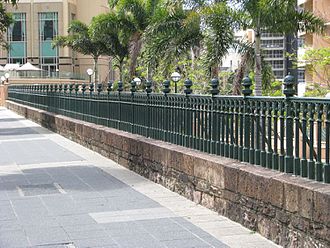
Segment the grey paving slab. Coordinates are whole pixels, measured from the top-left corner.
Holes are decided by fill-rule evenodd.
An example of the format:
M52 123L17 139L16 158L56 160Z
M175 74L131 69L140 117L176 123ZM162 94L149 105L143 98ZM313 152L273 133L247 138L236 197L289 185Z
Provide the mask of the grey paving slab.
M233 241L235 234L244 239L245 247L275 247L272 243L256 235L251 235L248 230L159 186L123 168L111 161L76 144L50 132L29 121L19 117L11 112L0 108L0 128L0 186L0 248L21 247L53 247L64 248L83 247L140 248L211 247L215 248L230 247L238 247L243 242Z
M23 229L20 222L17 220L4 220L0 221L0 233L6 231L21 230Z
M30 246L29 240L28 239L24 231L22 230L9 230L7 231L1 231L0 234L0 247L7 248L18 248L23 247L25 248Z
M120 247L113 239L109 238L103 238L97 237L99 238L91 239L83 239L75 240L73 241L75 246L81 248L101 247L104 248L120 248Z
M25 230L26 234L29 239L30 243L35 246L38 245L54 244L65 243L70 241L69 235L66 233L62 227L48 227L50 228L43 227L42 229L40 228L29 228Z

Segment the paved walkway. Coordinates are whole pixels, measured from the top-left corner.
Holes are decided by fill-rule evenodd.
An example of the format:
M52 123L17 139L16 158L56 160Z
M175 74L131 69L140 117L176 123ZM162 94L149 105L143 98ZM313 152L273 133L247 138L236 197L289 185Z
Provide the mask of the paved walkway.
M133 248L146 247L155 248L162 247L177 248L196 247L200 248L213 247L276 247L273 243L233 222L170 191L137 175L106 158L43 128L1 107L0 110L0 248L23 247L56 247L61 248L90 247Z

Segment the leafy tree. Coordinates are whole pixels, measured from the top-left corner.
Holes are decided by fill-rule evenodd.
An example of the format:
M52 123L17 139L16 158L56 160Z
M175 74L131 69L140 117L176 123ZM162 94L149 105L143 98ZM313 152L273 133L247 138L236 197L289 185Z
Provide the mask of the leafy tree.
M107 48L103 42L96 38L96 34L93 29L94 25L87 25L77 20L73 20L70 25L68 29L69 35L65 36L59 36L54 39L53 43L53 47L59 46L64 47L69 47L78 52L82 54L92 56L94 64L94 82L98 81L98 60L100 56L107 53Z
M241 25L244 29L249 28L254 30L255 38L255 74L256 84L255 91L256 95L261 95L262 85L261 87L262 75L261 68L262 70L261 57L261 33L264 31L278 33L282 33L288 35L295 35L298 31L315 32L322 32L324 27L324 21L314 15L310 12L305 10L298 10L296 6L296 0L228 0L232 3L239 9L240 15Z
M321 82L319 82L319 83L327 85L330 90L330 47L325 47L327 48L313 49L307 50L303 58L305 60L306 64L306 70L314 74L319 78Z
M306 87L306 91L304 95L306 97L324 97L328 94L326 93L330 93L330 88L326 87L324 87L318 83L312 83Z
M0 45L5 46L6 46L6 40L5 40L3 35L2 34L6 31L9 26L13 21L10 13L7 13L4 5L5 3L9 3L13 5L16 5L18 1L19 0L0 0Z

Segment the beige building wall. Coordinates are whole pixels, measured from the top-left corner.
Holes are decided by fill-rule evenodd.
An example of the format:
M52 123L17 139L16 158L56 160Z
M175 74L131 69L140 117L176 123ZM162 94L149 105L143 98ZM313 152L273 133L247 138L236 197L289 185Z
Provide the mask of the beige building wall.
M303 8L312 12L316 15L322 18L326 21L326 27L324 35L312 34L306 33L304 36L306 49L317 49L326 47L330 47L330 0L306 0L302 1L301 5ZM306 70L305 78L307 82L320 83L322 84L324 80L322 77L322 71L313 72Z
M71 21L74 19L80 20L87 24L89 24L93 17L101 13L105 13L109 10L107 4L107 0L20 0L17 7L7 4L6 7L9 13L26 13L26 29L27 49L26 47L27 62L31 62L33 65L40 66L39 35L39 20L38 13L43 12L58 12L58 35L68 35L67 31ZM58 68L60 72L74 72L86 76L86 70L89 68L93 68L93 62L90 56L86 56L76 53L69 48L58 48ZM99 80L102 81L108 80L110 57L102 57L99 61ZM0 54L0 64L5 65L8 61L8 54L6 50L1 49Z

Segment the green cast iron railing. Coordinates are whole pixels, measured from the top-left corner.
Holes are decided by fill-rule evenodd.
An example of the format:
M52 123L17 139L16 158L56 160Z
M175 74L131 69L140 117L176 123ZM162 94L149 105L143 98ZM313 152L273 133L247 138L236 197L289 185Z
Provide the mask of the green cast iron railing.
M293 78L289 75L285 80L285 97L251 97L250 80L245 78L243 84L243 96L218 96L218 80L211 80L211 95L193 95L191 89L192 81L186 80L185 84L185 94L170 94L170 82L165 80L163 94L151 93L151 83L147 82L146 92L136 92L136 84L132 82L131 92L124 92L122 83L118 82L118 90L114 93L110 83L106 91L102 91L100 84L95 92L93 84L88 86L75 84L65 85L14 85L9 87L9 99L25 105L86 121L114 128L210 153L231 158L318 181L330 183L330 99L293 97Z

